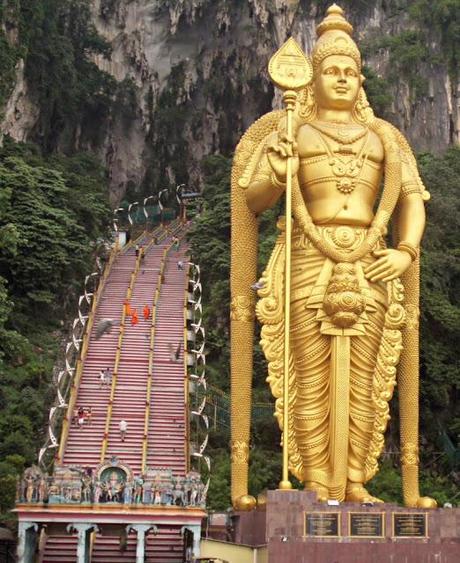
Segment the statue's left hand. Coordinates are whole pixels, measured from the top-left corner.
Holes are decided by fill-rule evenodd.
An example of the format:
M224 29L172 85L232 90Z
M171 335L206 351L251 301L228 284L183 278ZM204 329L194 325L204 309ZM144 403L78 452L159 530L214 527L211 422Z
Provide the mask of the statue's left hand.
M399 277L408 269L411 264L411 257L408 253L394 249L384 249L374 251L373 254L379 258L364 270L365 275L371 282L380 281L387 282Z

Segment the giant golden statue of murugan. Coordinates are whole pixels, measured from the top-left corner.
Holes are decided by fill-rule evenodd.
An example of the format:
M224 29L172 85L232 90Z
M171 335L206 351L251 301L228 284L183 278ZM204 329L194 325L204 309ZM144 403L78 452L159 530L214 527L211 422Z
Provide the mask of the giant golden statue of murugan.
M389 414L388 404L398 379L401 429L401 454L404 501L407 506L435 507L435 501L418 493L418 357L419 247L425 224L424 200L430 198L420 179L412 151L401 133L387 122L375 117L363 91L360 52L351 37L352 26L347 22L340 7L332 5L317 29L318 39L311 57L313 78L299 94L294 114L295 128L290 136L286 130L286 111L267 113L250 127L237 146L232 174L231 366L232 392L232 502L237 509L251 509L257 501L248 494L248 470L254 316L262 323L261 344L268 362L268 378L276 403L276 414L287 445L290 472L321 499L357 502L380 502L363 487L376 474ZM280 233L269 262L257 286L260 299L255 305L257 242L257 215L275 204L285 192L288 157L292 167L292 215L288 401L288 428L283 428L283 359L285 260L285 218L278 221ZM393 249L384 242L391 222Z

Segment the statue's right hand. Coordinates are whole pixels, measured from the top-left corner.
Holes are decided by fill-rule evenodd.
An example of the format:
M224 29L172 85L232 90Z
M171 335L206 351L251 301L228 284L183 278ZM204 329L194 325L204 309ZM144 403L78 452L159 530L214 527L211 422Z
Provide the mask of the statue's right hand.
M287 175L287 161L290 156L292 159L292 176L296 175L299 169L299 160L297 143L294 139L289 137L285 133L278 138L278 143L269 145L266 150L269 163L277 179L281 183L285 183Z

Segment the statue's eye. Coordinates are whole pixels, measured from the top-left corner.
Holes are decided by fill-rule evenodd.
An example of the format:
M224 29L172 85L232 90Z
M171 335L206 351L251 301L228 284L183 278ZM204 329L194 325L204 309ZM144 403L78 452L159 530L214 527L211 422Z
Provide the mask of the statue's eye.
M347 76L356 77L357 75L355 71L351 69L348 69L346 72L346 74Z
M335 73L335 69L333 68L329 68L324 71L324 74L329 75L334 75Z

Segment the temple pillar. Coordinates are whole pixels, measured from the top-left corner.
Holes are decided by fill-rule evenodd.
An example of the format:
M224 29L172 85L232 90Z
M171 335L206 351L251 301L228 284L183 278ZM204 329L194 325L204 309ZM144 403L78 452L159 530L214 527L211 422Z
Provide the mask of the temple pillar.
M18 525L18 534L17 557L18 563L34 563L37 539L38 524L30 521L20 521Z
M137 532L136 557L136 563L144 563L145 559L145 537L147 533L152 529L155 535L158 533L158 529L155 525L151 524L137 524L133 525L128 525L126 528L128 535L131 530Z
M183 535L185 530L190 531L193 535L193 558L198 558L200 555L201 528L201 527L201 524L190 524L183 526L181 530Z
M76 532L78 534L77 555L76 563L90 563L90 539L92 531L99 531L97 526L95 524L87 523L72 523L67 526L67 531L70 533Z

